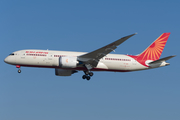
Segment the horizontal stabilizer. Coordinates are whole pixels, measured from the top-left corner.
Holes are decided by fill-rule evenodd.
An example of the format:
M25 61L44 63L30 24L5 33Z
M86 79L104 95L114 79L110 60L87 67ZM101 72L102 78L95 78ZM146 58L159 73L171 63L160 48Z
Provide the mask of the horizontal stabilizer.
M172 55L174 56L169 56L155 61L148 63L150 64L154 64L158 63L169 60L170 59L176 56L177 55Z

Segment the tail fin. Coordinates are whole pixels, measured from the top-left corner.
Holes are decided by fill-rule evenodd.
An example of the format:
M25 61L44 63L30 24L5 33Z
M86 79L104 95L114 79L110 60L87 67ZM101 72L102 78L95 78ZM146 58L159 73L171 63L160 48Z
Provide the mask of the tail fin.
M158 37L160 38L158 38L144 51L139 55L138 54L138 58L141 58L143 60L158 60L160 57L167 41L170 34L171 33L164 33L160 36Z

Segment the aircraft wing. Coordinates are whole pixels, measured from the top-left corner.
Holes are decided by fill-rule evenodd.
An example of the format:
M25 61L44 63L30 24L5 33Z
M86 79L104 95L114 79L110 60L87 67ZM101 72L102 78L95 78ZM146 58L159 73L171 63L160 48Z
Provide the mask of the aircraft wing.
M116 41L105 46L96 50L80 56L78 56L78 61L80 61L91 66L92 68L97 66L98 63L100 59L107 55L108 54L116 49L117 47L118 46L129 38L135 35L137 33L135 33L117 40L118 41Z

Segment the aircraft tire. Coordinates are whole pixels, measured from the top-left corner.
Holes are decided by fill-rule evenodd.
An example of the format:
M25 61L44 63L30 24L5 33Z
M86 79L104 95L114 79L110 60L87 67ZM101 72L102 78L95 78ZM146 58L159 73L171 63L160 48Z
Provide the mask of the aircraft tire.
M84 71L85 75L88 75L90 73L88 71Z
M85 79L86 79L86 75L83 75L82 78Z
M21 73L21 70L19 68L18 73Z
M86 79L89 81L90 80L90 76L86 76Z
M89 76L93 76L94 75L92 71L91 73L90 71Z

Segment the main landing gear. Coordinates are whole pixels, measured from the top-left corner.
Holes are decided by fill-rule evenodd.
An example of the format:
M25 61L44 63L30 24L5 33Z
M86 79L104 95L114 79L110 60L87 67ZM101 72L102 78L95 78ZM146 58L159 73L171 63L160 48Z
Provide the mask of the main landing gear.
M20 68L18 70L18 73L21 73L20 65L16 65L16 68Z
M85 71L83 72L86 74L81 77L84 79L91 80L89 79L93 76L93 72Z
M89 71L93 68L92 65L88 64L86 64L83 66L87 68L87 71L84 71L85 75L82 76L83 80L84 79L91 80L89 79L93 76L93 72Z

